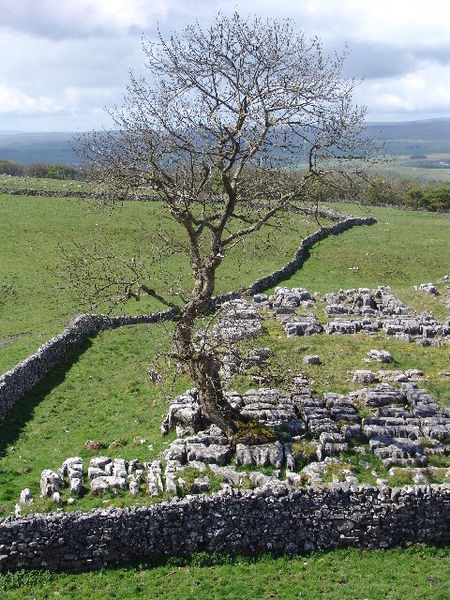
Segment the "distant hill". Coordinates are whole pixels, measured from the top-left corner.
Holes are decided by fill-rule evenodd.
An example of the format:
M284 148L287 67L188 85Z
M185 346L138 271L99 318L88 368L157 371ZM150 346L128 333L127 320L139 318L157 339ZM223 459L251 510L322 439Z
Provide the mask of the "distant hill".
M370 136L378 138L384 141L386 150L389 154L404 155L441 153L450 153L450 118L434 119L417 121L384 123L367 123L367 130Z
M40 133L14 133L10 132L6 133L0 132L0 158L12 160L22 164L28 164L36 162L55 163L62 163L77 166L81 161L74 151L75 141L75 134L66 132L60 132L50 133L46 132Z
M450 153L450 118L416 121L384 123L367 123L367 130L370 136L378 138L384 141L387 152L391 154L404 155L442 153ZM76 166L80 164L80 159L74 151L76 134L67 132L41 133L26 133L0 132L0 158L12 160L24 164L29 164L33 162L62 163Z

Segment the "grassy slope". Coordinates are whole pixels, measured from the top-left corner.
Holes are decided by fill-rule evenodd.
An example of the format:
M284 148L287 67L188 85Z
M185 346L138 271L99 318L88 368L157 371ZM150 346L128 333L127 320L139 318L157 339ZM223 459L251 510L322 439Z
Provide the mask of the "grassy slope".
M145 254L147 244L162 226L167 230L171 226L162 219L162 210L152 203L131 202L116 210L110 222L107 213L90 211L89 203L73 199L15 197L0 194L0 221L2 225L0 256L0 374L34 351L49 338L63 329L70 318L81 311L78 298L65 295L57 290L64 278L58 264L61 258L60 245L73 250L72 240L82 243L107 236L118 255L124 252ZM236 247L218 276L217 291L225 292L249 283L284 264L286 257L291 257L297 248L301 238L317 229L317 224L295 218L289 222L288 233L275 241L275 233L270 232L272 247L267 250L268 231L260 232L245 248ZM188 283L189 266L186 257L174 256L162 264L175 277L181 276L183 285ZM124 308L129 315L150 312L162 308L151 300L144 299L139 303L132 301ZM149 282L157 289L164 276L156 267L150 266Z
M188 382L180 378L172 391L167 384L161 392L149 383L144 370L152 359L161 355L170 333L163 326L138 326L105 333L92 340L18 405L8 422L0 428L0 504L10 510L24 486L30 486L36 494L41 469L58 467L66 456L80 454L89 458L83 442L95 438L107 443L123 437L127 444L107 454L151 459L169 442L159 437L159 424L169 396L187 388ZM445 583L442 552L427 548L385 552L338 551L290 561L266 559L261 562L205 567L112 570L76 576L31 575L3 580L9 586L7 598L52 597L55 589L63 598L88 597L95 588L97 597L137 598L141 597L182 598L211 596L212 587L217 598L302 597L357 598L444 598ZM15 295L3 294L1 321L2 365L9 366L61 328L65 320L76 311L74 302L61 306L61 298L46 283L44 265L53 271L58 259L57 241L66 237L68 232L85 239L100 217L81 210L78 202L53 199L0 198L0 216L3 227L0 266L2 282L12 285ZM370 209L381 222L372 228L357 228L315 246L307 263L287 284L298 285L323 292L341 288L390 284L398 295L419 308L428 302L439 317L447 313L438 302L411 289L412 284L436 280L448 271L449 241L447 216L382 209ZM275 366L293 371L301 368L302 355L318 351L325 359L324 369L309 367L313 389L352 389L345 370L360 367L371 340L330 336L287 341L276 326L269 326L262 343L273 346ZM312 223L303 228L286 229L277 241L277 253L267 253L264 232L255 247L248 250L247 269L243 269L236 257L231 260L221 282L223 290L247 283L285 262L293 253L303 235L317 227ZM446 351L403 344L390 340L375 343L393 352L399 368L414 367L423 368L431 389L445 403L448 386L439 374L445 367ZM128 219L141 220L143 210L156 209L142 204L128 205L111 226L118 244L128 245L136 234ZM89 508L93 500L83 499L73 507ZM134 446L134 437L144 437L149 444ZM129 503L131 499L114 498L116 504ZM351 205L349 212L365 214ZM304 569L303 560L316 568ZM144 304L139 310L143 312L152 307ZM14 341L17 332L25 335ZM127 310L137 312L135 304ZM348 269L359 265L358 272Z
M88 439L98 439L108 445L117 438L124 438L127 444L114 452L127 458L151 459L162 447L159 425L169 397L190 384L179 379L176 390L170 390L168 381L161 391L149 383L146 370L153 357L161 355L169 337L170 325L125 327L104 333L90 341L17 405L7 423L0 428L0 476L8 484L0 487L0 502L5 510L11 510L21 490L28 485L36 494L41 469L57 468L66 456L81 454L87 458L84 442ZM381 209L372 209L380 222L377 226L356 228L322 242L313 248L306 264L288 283L323 292L340 288L391 284L400 297L421 309L427 303L442 318L447 312L443 306L429 296L411 289L412 284L436 279L444 274L450 242L446 232L448 216ZM3 345L1 365L9 366L59 330L76 308L74 302L61 306L62 297L45 284L43 258L48 265L55 265L58 258L57 240L68 230L80 237L87 236L100 215L81 210L78 202L58 200L41 199L7 199L0 205L7 216L1 264L4 282L9 277L16 293L5 301L0 319ZM287 339L275 321L257 343L272 347L274 369L286 378L304 368L301 357L308 353L319 353L324 361L324 367L308 367L314 392L353 390L347 371L365 367L363 360L369 348L378 347L391 351L396 360L395 368L418 368L424 371L429 388L444 405L448 402L448 383L443 374L448 364L448 349L427 348L382 338L327 336ZM265 253L265 241L262 237L250 252L247 269L241 269L236 257L231 257L219 287L224 290L233 288L233 279L245 284L283 262L286 256L291 256L302 234L317 226L309 224L277 239L278 253ZM142 218L144 210L156 211L156 207L137 203L127 205L110 226L116 242L126 247L133 238L133 228L127 220ZM133 446L135 436L146 438L156 449L149 453L147 445ZM90 508L93 499L78 500L73 508ZM151 310L150 304L128 306L130 312ZM248 387L249 382L244 380L236 383ZM359 271L349 270L353 266L359 266ZM14 209L20 218L13 219ZM15 333L24 334L15 340Z

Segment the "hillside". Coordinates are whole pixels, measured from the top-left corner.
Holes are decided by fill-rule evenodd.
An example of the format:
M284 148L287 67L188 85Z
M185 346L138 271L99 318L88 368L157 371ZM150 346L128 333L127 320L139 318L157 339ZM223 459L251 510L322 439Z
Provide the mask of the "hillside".
M385 141L387 153L400 155L450 153L450 118L418 121L383 123L368 123L367 128L369 135ZM80 159L74 150L76 133L66 132L52 132L32 133L0 132L0 158L13 160L23 164L29 164L33 162L65 163L76 165L80 163Z
M23 164L29 164L35 162L58 163L78 165L80 160L73 148L76 146L75 137L76 134L68 132L56 132L26 133L10 132L4 133L0 132L0 158L11 160Z
M29 487L37 499L30 510L54 511L55 503L38 499L38 480L43 469L56 468L67 456L80 456L87 463L98 455L145 462L153 460L174 441L174 432L162 438L159 430L170 399L193 386L186 376L178 376L173 387L170 372L160 388L149 381L147 367L165 368L161 356L166 351L172 325L143 324L119 328L88 339L17 405L0 429L0 515L10 515L22 489ZM150 587L154 598L209 598L213 588L217 598L297 598L299 587L308 598L417 598L444 598L446 549L417 545L410 548L381 550L342 549L305 553L289 558L275 558L269 555L231 558L201 553L188 561L173 561L160 566L140 565L74 575L24 571L0 576L0 594L12 599L65 597L91 598L93 586L97 598L144 598ZM125 253L142 246L144 234L129 224L147 222L147 233L165 223L156 204L128 203L109 220L107 214L91 213L83 201L68 198L0 196L0 218L6 225L0 257L1 301L0 372L10 367L61 330L78 310L77 301L60 290L61 246L71 247L70 239L85 241L101 233L114 238L117 249ZM283 284L323 292L391 284L394 294L417 312L427 309L441 321L449 315L441 300L447 291L444 283L439 286L441 294L435 297L412 287L424 281L438 281L446 272L448 215L370 208L379 223L330 237L313 247L305 266ZM417 367L425 374L421 382L441 405L448 405L448 347L424 346L379 334L293 336L287 337L278 318L268 317L256 343L270 349L271 363L265 385L282 386L299 370L307 374L314 395L332 391L349 395L362 387L354 383L348 373L366 367L365 358L372 348L384 349L394 355L396 373ZM263 231L245 250L237 249L219 276L218 290L233 289L282 266L291 257L303 237L317 228L317 222L293 216L271 241ZM350 475L373 484L378 476L395 485L413 484L412 474L398 469L388 470L364 442L357 440L326 471L324 483ZM151 504L156 501L141 489L136 497L123 492L94 496L86 488L84 494L69 505L69 489L62 490L62 506L66 511ZM442 481L447 459L436 456L430 460L431 470L421 469L434 484ZM246 373L232 377L232 388L241 394L256 384ZM127 313L148 312L157 307L148 302L124 307ZM323 365L304 364L304 354L320 354ZM173 256L170 266L179 273L186 273L187 265ZM310 310L326 325L323 302ZM368 216L356 205L341 208L358 216ZM95 449L86 446L86 440L99 440L105 448ZM199 474L192 468L184 470L186 483ZM258 473L249 471L247 480L241 472L247 486ZM263 477L272 477L274 469L264 468ZM365 406L360 416L367 417L371 409Z

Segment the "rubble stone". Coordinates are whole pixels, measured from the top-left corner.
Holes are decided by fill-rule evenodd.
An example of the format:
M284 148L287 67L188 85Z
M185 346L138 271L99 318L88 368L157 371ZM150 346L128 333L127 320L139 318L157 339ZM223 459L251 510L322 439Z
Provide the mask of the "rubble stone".
M40 482L40 489L42 497L52 497L53 493L63 488L64 483L60 475L55 472L47 469L42 472Z
M91 489L92 493L96 494L100 494L106 491L111 490L127 489L127 481L125 478L112 476L103 476L94 478L91 482Z
M393 362L393 356L388 352L384 350L379 350L373 349L368 352L368 358L372 360L375 360L379 362L388 363Z
M353 374L353 379L352 379L354 383L363 384L370 384L376 382L377 378L375 374L370 370L356 370Z
M303 359L303 363L307 364L320 365L323 363L318 355L305 355Z

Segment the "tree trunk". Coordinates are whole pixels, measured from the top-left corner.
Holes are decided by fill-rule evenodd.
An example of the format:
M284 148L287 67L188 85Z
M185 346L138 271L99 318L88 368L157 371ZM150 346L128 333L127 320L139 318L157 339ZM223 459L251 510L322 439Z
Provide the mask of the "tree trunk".
M219 364L212 351L206 348L198 348L193 342L193 330L196 318L206 313L206 304L195 299L191 299L182 311L174 333L173 341L177 358L186 365L191 376L198 390L198 401L203 413L208 420L219 427L230 440L239 431L239 422L247 423L248 419L230 405L223 393L219 371Z
M239 429L238 422L247 422L247 418L241 415L239 411L233 408L226 399L223 393L219 372L219 366L215 357L204 355L198 355L193 359L189 365L189 370L191 375L194 380L198 390L198 401L203 412L207 419L219 427L228 438L232 438L236 434Z

